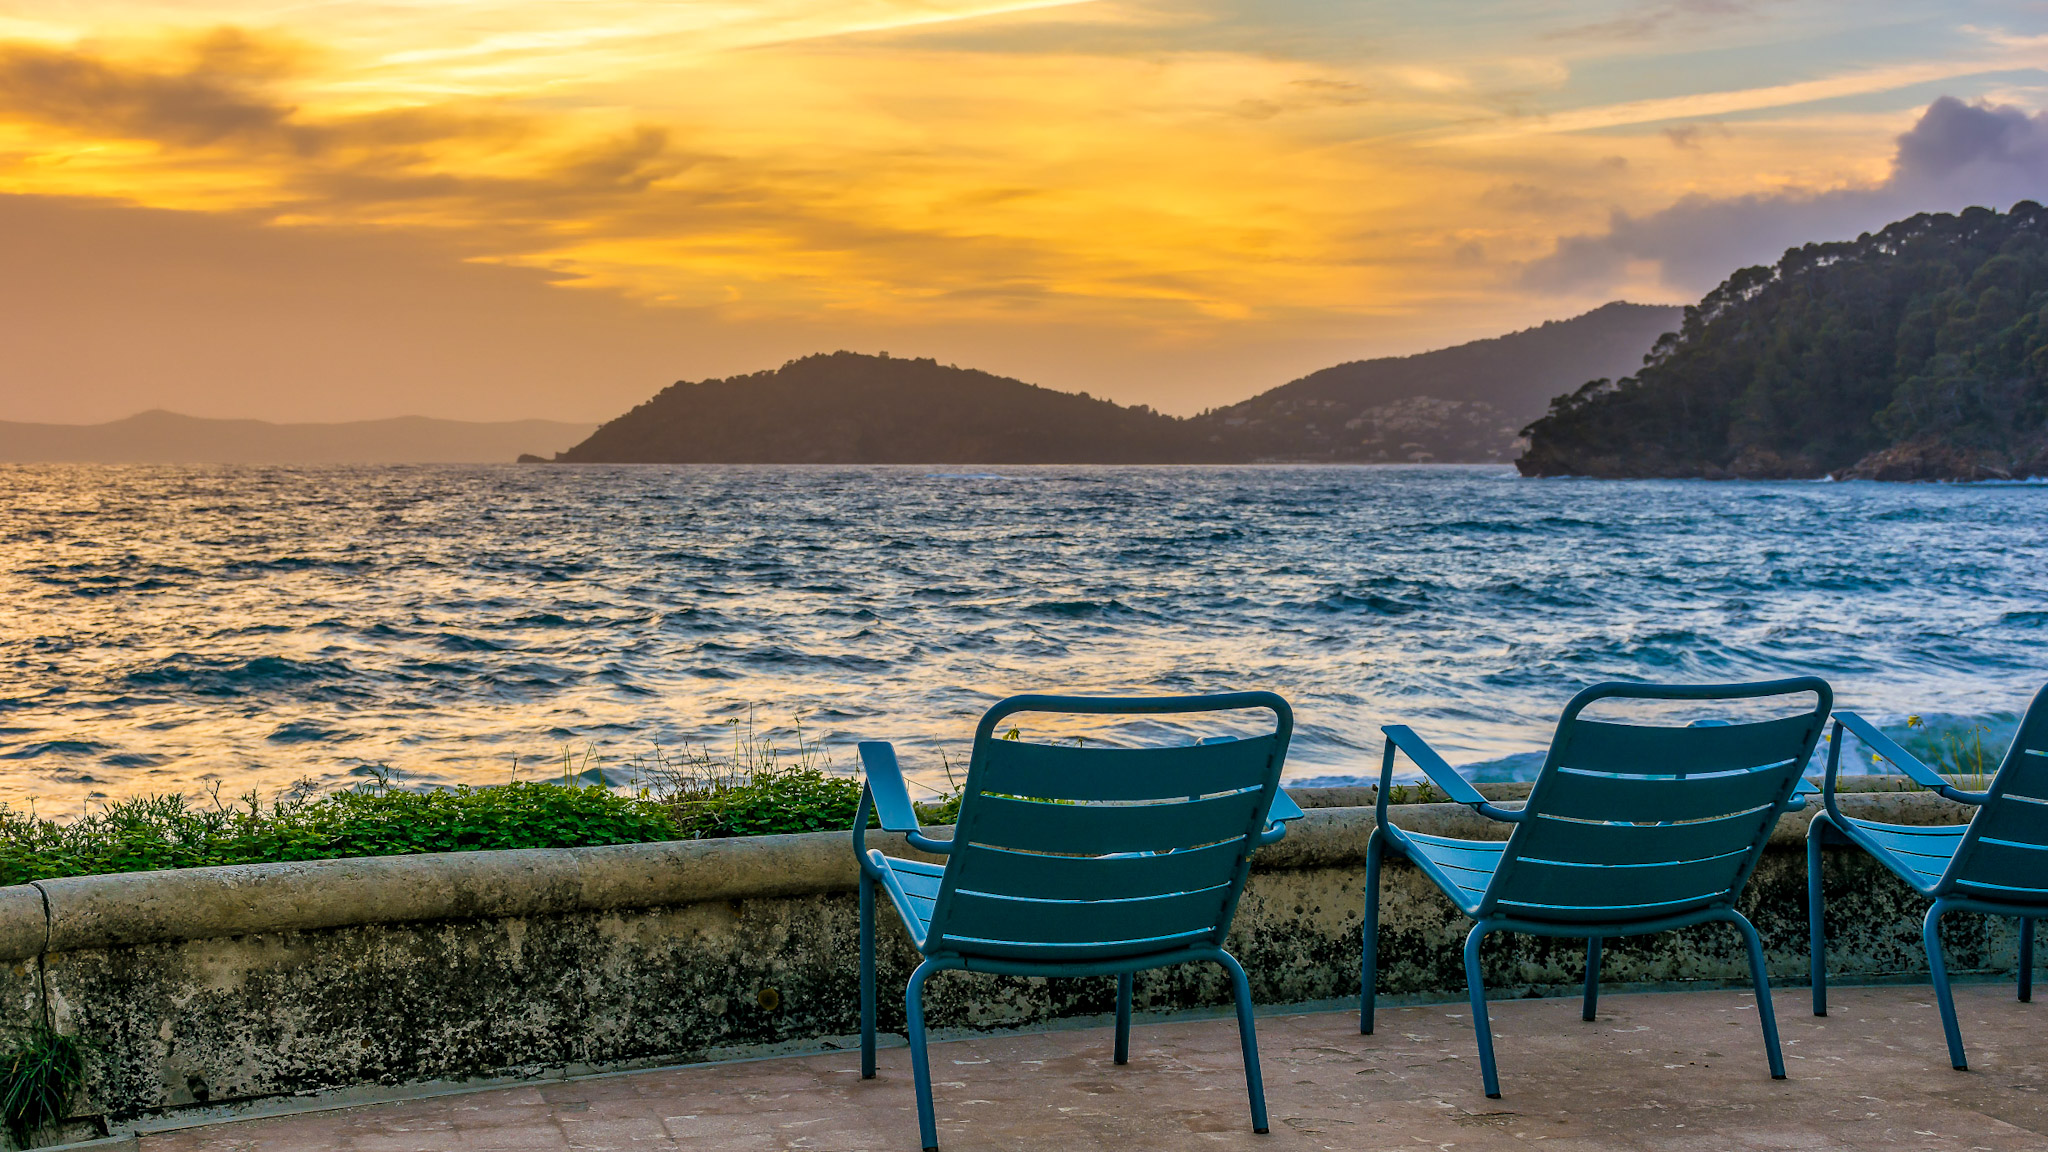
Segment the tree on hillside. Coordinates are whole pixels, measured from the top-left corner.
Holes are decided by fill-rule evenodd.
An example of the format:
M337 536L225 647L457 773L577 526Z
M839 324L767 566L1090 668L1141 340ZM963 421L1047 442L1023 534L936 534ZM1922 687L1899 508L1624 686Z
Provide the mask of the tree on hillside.
M1530 448L1517 464L1526 475L1808 477L1826 474L1972 477L2048 473L2048 210L2025 200L2003 214L1977 207L1959 214L1922 214L1851 241L1790 249L1776 266L1740 269L1686 313L1681 330L1656 345L1635 377L1596 381L1553 401L1547 414L1529 427Z

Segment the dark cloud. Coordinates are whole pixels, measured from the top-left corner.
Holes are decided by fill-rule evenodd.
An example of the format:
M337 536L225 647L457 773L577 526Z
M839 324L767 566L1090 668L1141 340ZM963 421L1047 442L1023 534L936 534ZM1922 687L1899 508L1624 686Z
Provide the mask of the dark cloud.
M291 122L296 109L268 98L262 90L290 71L290 56L281 47L261 42L240 31L223 28L184 46L175 59L157 67L120 64L88 51L19 43L0 45L0 116L108 135L155 140L188 147L234 141L302 149L314 142Z
M2042 179L2048 176L2048 113L2030 116L2016 107L1965 103L1948 96L1935 101L1913 128L1899 137L1893 181L1900 184L1937 186L1960 181L2008 181L2015 177L2032 182L2036 192Z
M2014 107L1964 102L1945 95L1931 104L1914 127L1898 138L1892 174L1878 186L1812 195L1760 195L1730 198L1687 197L1665 210L1637 217L1616 208L1604 232L1560 238L1553 253L1526 266L1523 277L1528 286L1549 290L1592 290L1617 280L1631 263L1655 263L1665 284L1686 295L1700 295L1740 267L1774 262L1786 248L1810 242L1848 239L1919 212L1956 210L1975 205L2003 208L2021 199L2040 199L2048 190L2048 113L2032 115Z
M64 48L21 42L0 42L0 120L42 124L90 135L154 141L179 149L209 149L253 156L287 155L340 162L376 161L386 167L416 156L419 150L451 141L511 144L522 138L528 125L521 119L501 114L427 107L314 120L279 92L299 71L301 53L291 44L224 27L170 47L157 59L116 58L86 46Z

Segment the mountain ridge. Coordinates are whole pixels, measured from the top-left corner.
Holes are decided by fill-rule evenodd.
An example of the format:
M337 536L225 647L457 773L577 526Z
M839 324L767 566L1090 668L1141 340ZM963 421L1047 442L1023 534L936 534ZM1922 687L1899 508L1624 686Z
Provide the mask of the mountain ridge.
M703 381L678 381L554 458L561 463L917 463L932 464L1360 462L1382 461L1504 462L1513 458L1521 428L1541 413L1547 400L1585 379L1587 368L1633 369L1653 342L1682 317L1679 308L1614 302L1587 313L1497 337L1407 356L1348 362L1290 381L1239 403L1185 418L921 358L871 356L843 351L792 359L777 369Z

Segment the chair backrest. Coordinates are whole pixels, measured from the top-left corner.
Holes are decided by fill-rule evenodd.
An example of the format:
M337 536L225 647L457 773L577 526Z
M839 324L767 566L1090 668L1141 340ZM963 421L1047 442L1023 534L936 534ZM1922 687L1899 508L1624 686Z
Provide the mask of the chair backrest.
M1775 822L1790 801L1831 711L1831 689L1819 678L1805 677L1761 683L1683 686L1611 683L1589 687L1568 703L1529 799L1479 910L1481 915L1538 921L1587 923L1645 921L1684 916L1711 907L1732 905L1753 870ZM1760 721L1666 726L1587 720L1579 713L1600 700L1754 701L1803 693L1815 694L1814 707Z
M933 909L928 950L1014 961L1112 960L1223 942L1248 872L1248 860L1276 794L1291 730L1291 710L1280 697L1267 691L1173 698L1012 697L989 710L977 729L949 860ZM994 730L1004 718L1022 712L1126 715L1232 711L1264 708L1276 719L1272 733L1182 747L1127 748L1058 745L1001 739Z
M2034 698L1943 879L1942 889L1963 892L1978 898L2040 904L2048 901L2048 687L2044 687Z

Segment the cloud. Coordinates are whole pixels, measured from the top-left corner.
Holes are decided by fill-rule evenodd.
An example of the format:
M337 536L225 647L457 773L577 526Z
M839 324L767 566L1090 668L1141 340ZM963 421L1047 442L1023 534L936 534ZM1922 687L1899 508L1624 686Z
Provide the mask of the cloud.
M178 54L185 58L157 68L126 66L89 52L20 43L0 45L0 115L78 130L190 146L207 146L231 140L295 144L291 107L268 100L259 90L291 70L288 52L236 30L223 29L199 37Z
M1654 263L1664 286L1687 296L1701 295L1739 267L1775 262L1785 249L1809 242L1847 239L1923 211L1954 211L1977 204L2002 209L2021 199L2039 199L2048 189L2048 115L1985 102L1967 103L1945 95L1932 103L1911 129L1899 136L1890 176L1877 185L1812 194L1765 194L1720 198L1691 195L1660 211L1638 217L1616 208L1604 232L1561 237L1552 253L1525 266L1524 285L1546 291L1591 290L1621 281L1633 264Z

